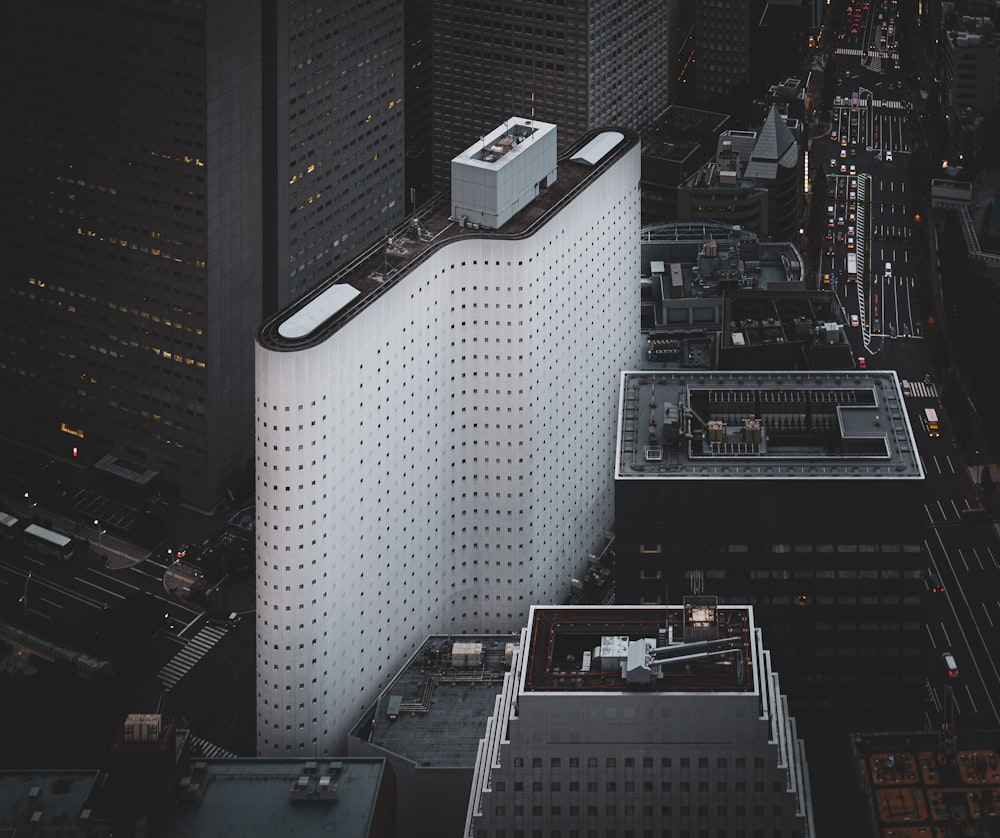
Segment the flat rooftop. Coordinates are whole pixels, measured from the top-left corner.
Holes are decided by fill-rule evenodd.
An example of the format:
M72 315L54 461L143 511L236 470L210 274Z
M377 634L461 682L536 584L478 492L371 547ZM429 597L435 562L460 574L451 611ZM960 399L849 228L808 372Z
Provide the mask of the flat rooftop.
M529 650L525 658L522 688L523 692L621 692L748 693L758 689L753 665L756 655L753 616L749 606L718 606L713 597L696 597L681 606L613 606L533 607L529 636Z
M696 109L672 104L656 119L648 132L643 137L643 154L681 162L701 145L714 144L717 136L724 128L731 118L729 114Z
M171 835L252 836L334 835L338 838L365 838L369 835L379 791L384 779L387 763L382 758L322 758L312 762L300 759L282 760L250 759L206 760L194 765L204 767L204 775L196 778L204 791L198 803L182 803L177 810ZM336 792L319 792L323 776L328 777ZM301 791L293 800L292 787Z
M926 838L930 836L977 836L991 834L981 830L987 820L1000 817L1000 734L996 731L965 731L954 734L954 747L946 747L941 734L921 731L910 733L873 733L852 735L855 774L865 800L865 808L882 838Z
M474 767L478 746L510 665L505 659L507 646L520 644L520 634L512 635L430 636L383 692L372 716L367 716L351 734L418 765L440 767ZM479 645L481 656L472 648Z
M88 820L91 813L86 806L97 786L100 773L98 769L87 770L19 771L0 771L0 835L62 835L69 836L90 834Z
M625 129L614 129L624 137L596 164L574 161L573 157L608 129L597 129L585 135L558 162L558 180L497 230L473 229L450 219L450 192L441 192L419 209L416 216L392 230L386 239L376 243L337 273L269 319L258 329L257 342L272 351L292 351L321 343L370 305L424 261L434 251L460 238L496 239L519 238L530 234L548 221L639 142L638 135Z
M622 373L616 461L616 479L923 479L923 471L896 375L893 371L734 372L665 370Z

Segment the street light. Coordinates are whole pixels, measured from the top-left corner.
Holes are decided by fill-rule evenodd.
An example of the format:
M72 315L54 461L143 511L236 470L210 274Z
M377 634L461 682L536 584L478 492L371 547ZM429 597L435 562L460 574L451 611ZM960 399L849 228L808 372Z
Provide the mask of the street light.
M98 519L94 519L94 524L97 530L98 546L100 547L102 543L102 535L103 531L101 527L100 523Z
M28 612L28 585L31 579L32 574L30 571L26 576L23 594L21 600L24 606L24 616L27 620Z

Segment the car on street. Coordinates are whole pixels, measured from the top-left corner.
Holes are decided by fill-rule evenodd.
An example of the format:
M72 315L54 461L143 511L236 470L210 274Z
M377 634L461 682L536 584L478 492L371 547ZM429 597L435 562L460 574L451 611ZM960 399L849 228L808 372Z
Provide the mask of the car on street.
M855 328L859 326L859 316L856 314L852 314L850 317L850 323L851 327L855 327Z
M928 568L925 575L925 584L929 592L936 594L943 593L945 589L942 582L933 569Z
M867 364L866 360L864 356L858 356L857 360L858 364L858 368L861 370L867 370Z
M957 679L959 676L959 670L957 662L953 654L949 651L945 651L941 653L947 679Z
M217 611L211 611L206 614L205 621L207 625L228 628L235 628L241 618L237 611L233 611L228 613Z

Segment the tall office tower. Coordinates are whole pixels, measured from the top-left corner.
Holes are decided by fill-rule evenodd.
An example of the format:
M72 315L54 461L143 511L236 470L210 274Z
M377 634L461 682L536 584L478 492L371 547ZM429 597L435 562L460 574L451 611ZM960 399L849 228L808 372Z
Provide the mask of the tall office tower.
M856 725L919 722L922 669L922 466L894 372L704 372L623 373L616 481L616 591L619 603L677 602L696 585L726 602L749 601L767 635L797 718L810 740L852 718Z
M736 90L748 90L750 74L750 7L752 0L720 0L713 2L697 0L696 21L695 82L696 100L699 106L718 108L727 103L728 97Z
M808 22L808 11L804 0L697 0L695 72L696 100L701 107L717 108L727 103L738 106L748 105L752 97L763 95L769 85L799 72L799 50Z
M561 4L522 0L501 4L483 0L434 0L433 93L434 189L445 188L451 159L468 145L469 139L482 136L512 111L560 125L560 153L587 130L598 125L621 125L642 133L668 104L672 62L667 46L669 4L655 0L567 0Z
M456 159L452 202L393 233L389 248L355 265L264 324L257 339L256 390L258 752L262 753L326 753L343 749L350 724L376 697L388 678L428 633L501 633L524 624L530 604L563 599L613 524L612 456L617 412L617 372L639 353L639 146L635 134L604 130L582 140L557 165L555 125L511 118Z
M405 144L405 183L409 202L412 189L417 191L414 196L418 204L424 204L431 196L431 175L433 144L432 135L433 102L432 97L433 33L432 0L410 0L404 4L404 27L405 37L404 60L404 109L406 133ZM413 209L408 202L407 209Z
M263 316L333 272L402 213L402 29L398 3L385 0L363 18L346 7L320 12L318 5L290 0L165 4L151 0L81 5L42 0L17 7L16 23L4 27L2 82L7 107L0 235L4 252L0 304L0 387L19 394L17 409L3 411L0 432L82 464L102 463L119 475L159 475L192 504L210 508L252 457L253 335Z
M792 838L816 836L805 751L749 606L718 606L711 597L694 597L679 607L535 607L479 748L464 835L491 838L522 834L569 835L780 835Z

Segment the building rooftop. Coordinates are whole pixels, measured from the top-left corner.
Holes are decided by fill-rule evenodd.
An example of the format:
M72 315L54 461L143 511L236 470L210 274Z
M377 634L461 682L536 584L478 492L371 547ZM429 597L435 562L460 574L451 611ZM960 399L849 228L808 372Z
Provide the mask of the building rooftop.
M534 120L513 119L502 124L457 155L454 160L466 164L485 168L496 169L506 166L517 156L511 152L518 152L556 130L555 124Z
M923 471L895 371L731 372L622 372L615 479L923 479Z
M493 712L495 701L502 688L503 678L510 668L511 647L519 643L520 634L510 635L478 635L466 637L430 636L381 694L374 710L352 731L352 735L419 765L441 767L470 767L475 764L477 748L487 719Z
M855 734L852 738L855 773L862 796L863 817L871 829L867 834L888 838L924 838L928 836L984 836L998 833L983 831L986 821L1000 817L1000 734L996 731L954 733L952 742L933 732Z
M658 692L746 693L760 690L754 665L758 651L752 611L748 606L718 606L714 597L689 597L683 606L636 607L622 606L593 606L533 607L529 627L529 649L522 657L521 692Z
M729 114L700 110L672 104L656 119L650 130L643 135L643 155L681 161L690 156L700 145L714 141L715 136L722 130L730 118Z
M81 836L92 834L91 810L86 807L96 789L100 773L97 769L90 770L42 771L0 771L0 835L40 835Z
M757 185L764 186L778 177L779 169L790 169L796 167L798 160L798 146L786 120L776 106L771 106L759 131L729 130L720 134L715 157L700 168L684 183L684 188L718 189L751 188Z
M386 760L379 758L354 758L333 760L326 758L313 761L299 759L281 760L250 759L208 760L194 764L190 782L183 783L171 835L251 836L335 835L339 838L364 838L369 835L381 786L385 782Z
M639 142L638 136L628 129L615 129L623 138L612 148L607 150L596 164L572 159L592 141L609 131L599 129L586 134L558 162L558 179L529 204L496 230L475 229L451 218L449 193L440 193L419 209L413 218L391 231L385 240L378 242L329 279L266 321L257 332L258 343L274 351L291 351L322 342L366 308L425 260L434 251L459 238L518 238L528 235L552 218L580 192L598 178ZM478 165L495 167L499 163L480 161Z

